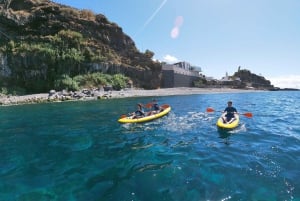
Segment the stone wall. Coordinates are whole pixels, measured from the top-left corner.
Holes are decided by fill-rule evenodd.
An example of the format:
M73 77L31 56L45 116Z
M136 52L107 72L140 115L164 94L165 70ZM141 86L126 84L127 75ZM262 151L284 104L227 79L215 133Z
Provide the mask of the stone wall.
M199 78L198 76L194 76L182 74L175 73L173 70L163 70L162 75L162 85L161 83L162 88L166 88L181 87L191 87L195 86L193 84L194 81L199 80Z

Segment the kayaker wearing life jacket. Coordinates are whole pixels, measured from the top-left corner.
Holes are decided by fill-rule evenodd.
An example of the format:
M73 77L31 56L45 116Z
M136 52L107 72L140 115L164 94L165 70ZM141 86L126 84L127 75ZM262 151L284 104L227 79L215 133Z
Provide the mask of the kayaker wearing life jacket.
M223 113L226 112L226 113L225 117L227 118L222 118L224 123L230 123L234 121L235 119L234 114L238 113L237 112L236 108L232 106L232 101L228 101L227 105L228 103L228 105L223 112Z

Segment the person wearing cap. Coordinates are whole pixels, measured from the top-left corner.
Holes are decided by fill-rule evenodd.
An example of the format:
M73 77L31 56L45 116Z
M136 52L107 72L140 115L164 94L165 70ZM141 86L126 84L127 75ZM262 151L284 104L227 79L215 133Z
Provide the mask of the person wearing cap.
M228 103L228 105L223 112L223 113L226 112L225 117L224 119L224 117L222 118L224 123L230 123L234 121L235 119L234 115L238 113L237 112L236 108L232 106L232 101L228 101L227 105Z

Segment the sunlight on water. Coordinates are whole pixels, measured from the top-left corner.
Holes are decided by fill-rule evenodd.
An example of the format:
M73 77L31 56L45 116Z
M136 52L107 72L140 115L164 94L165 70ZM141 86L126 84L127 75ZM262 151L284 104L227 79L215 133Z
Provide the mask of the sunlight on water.
M120 115L132 110L137 102L149 102L149 97L139 98L66 103L27 105L0 108L0 119L2 123L0 129L0 200L10 201L21 200L68 200L72 201L121 200L164 200L168 201L187 200L300 200L300 183L298 179L300 164L300 129L299 125L300 117L297 113L300 109L299 92L259 92L257 93L210 94L183 96L158 97L159 103L169 103L173 108L168 115L153 121L137 124L120 124L116 121ZM249 112L253 113L252 119L241 115L239 127L232 130L219 130L215 124L221 112L206 113L206 107L212 107L217 111L223 110L228 99L232 100L240 113Z

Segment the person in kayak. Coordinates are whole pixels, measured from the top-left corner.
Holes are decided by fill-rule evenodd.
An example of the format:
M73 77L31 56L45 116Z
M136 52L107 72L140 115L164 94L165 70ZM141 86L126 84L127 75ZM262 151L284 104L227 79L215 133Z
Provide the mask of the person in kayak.
M152 111L149 112L149 115L157 114L158 113L164 110L163 109L163 108L158 105L160 104L158 104L156 99L153 99L152 102Z
M236 108L232 106L232 101L228 101L227 105L228 103L228 105L223 112L223 113L226 112L225 117L226 118L222 117L224 123L230 123L234 121L235 119L234 115L238 113L237 112Z
M137 109L133 114L132 112L133 118L132 116L133 119L140 118L145 116L145 112L144 112L142 104L138 103L140 104L137 104Z

